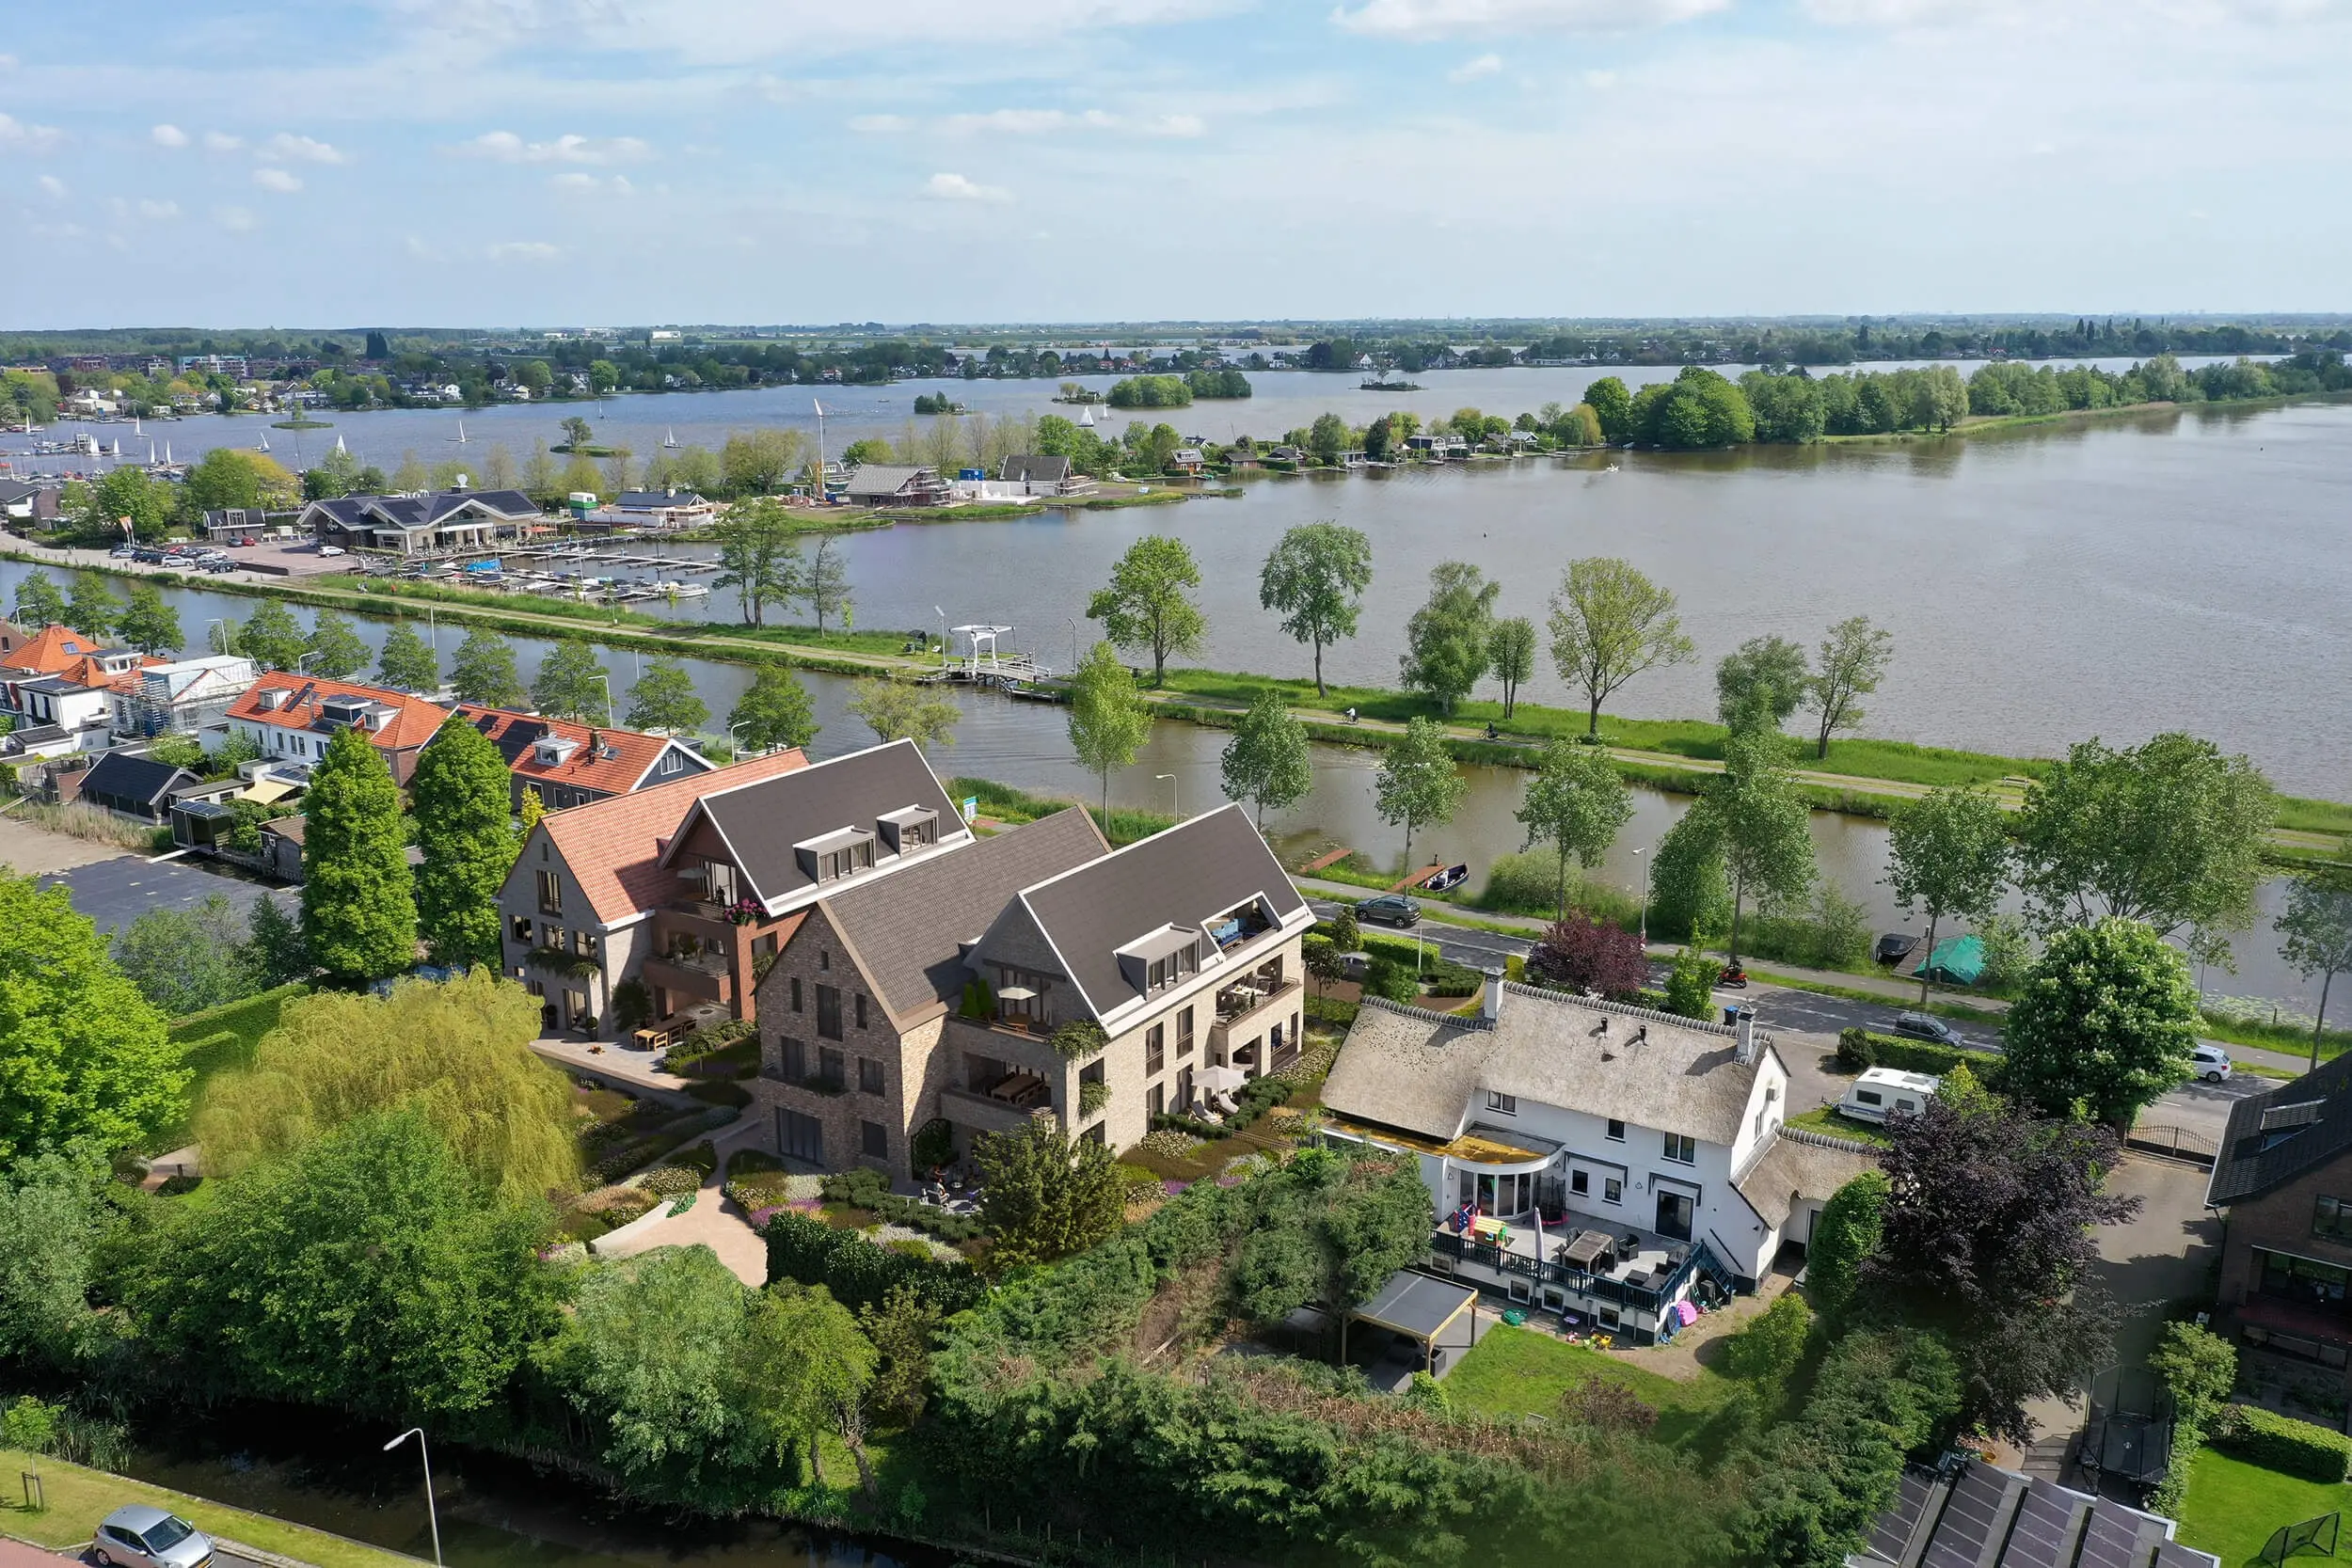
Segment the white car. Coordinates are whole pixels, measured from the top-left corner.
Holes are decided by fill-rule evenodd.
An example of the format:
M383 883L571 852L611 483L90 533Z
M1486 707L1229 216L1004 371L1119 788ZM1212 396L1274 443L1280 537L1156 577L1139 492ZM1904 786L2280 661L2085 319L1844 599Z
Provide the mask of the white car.
M322 557L339 557L345 554L344 548L329 545L320 545L317 548L317 554Z
M2230 1078L2233 1070L2233 1061L2226 1052L2217 1045L2201 1043L2192 1049L2192 1069L2195 1076L2210 1084L2219 1084Z

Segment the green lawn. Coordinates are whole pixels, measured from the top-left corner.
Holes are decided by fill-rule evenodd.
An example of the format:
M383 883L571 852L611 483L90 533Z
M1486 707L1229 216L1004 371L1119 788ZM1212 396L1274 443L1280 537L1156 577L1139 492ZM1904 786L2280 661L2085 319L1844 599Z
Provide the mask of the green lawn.
M1660 1441L1677 1448L1693 1442L1738 1388L1733 1381L1703 1369L1690 1381L1673 1379L1626 1364L1604 1353L1564 1342L1535 1331L1497 1323L1444 1379L1443 1387L1455 1409L1495 1418L1535 1416L1556 1420L1562 1396L1571 1387L1598 1376L1622 1385L1661 1413L1655 1434ZM1482 1301L1481 1315L1496 1308Z
M14 1450L0 1449L0 1470L11 1482L0 1491L0 1530L56 1548L88 1542L98 1522L125 1502L143 1501L171 1510L209 1533L325 1568L416 1568L417 1560L343 1538L128 1479L47 1458L37 1460ZM27 1512L14 1478L38 1465L48 1507L41 1513Z
M2205 1449L2192 1462L2189 1485L2180 1513L2179 1539L2188 1546L2216 1554L2226 1568L2253 1563L2271 1533L2279 1528L2352 1507L2352 1486L2303 1481Z
M1823 1106L1787 1117L1786 1126L1885 1146L1893 1141L1881 1127L1841 1117L1831 1106Z

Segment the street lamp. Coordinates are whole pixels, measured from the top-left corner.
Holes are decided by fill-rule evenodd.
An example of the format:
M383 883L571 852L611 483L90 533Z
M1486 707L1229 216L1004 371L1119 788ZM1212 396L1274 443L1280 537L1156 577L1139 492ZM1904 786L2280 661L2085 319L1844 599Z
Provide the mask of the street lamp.
M736 721L728 724L726 731L731 751L736 752L739 760L740 759L740 749L737 744L735 738L737 731L746 726L751 721Z
M384 1445L383 1451L389 1452L402 1445L411 1436L417 1438L422 1462L426 1495L436 1566L439 1568L442 1559L437 1528L437 1513L434 1498L427 1444L421 1427L416 1427L405 1432Z
M599 669L596 677L604 689L605 700L605 728L615 728L612 715L613 700L608 673Z
M1078 664L1078 631L1074 617L1065 617L1071 630L1073 654L1072 672L1074 678Z
M1649 900L1652 861L1642 861L1643 879L1640 927L1640 940L1646 952L1646 908ZM1631 851L1637 858L1648 853L1651 847L1640 847Z
M1181 819L1180 788L1176 775L1169 773L1154 775L1154 782L1168 782L1171 785L1171 815Z

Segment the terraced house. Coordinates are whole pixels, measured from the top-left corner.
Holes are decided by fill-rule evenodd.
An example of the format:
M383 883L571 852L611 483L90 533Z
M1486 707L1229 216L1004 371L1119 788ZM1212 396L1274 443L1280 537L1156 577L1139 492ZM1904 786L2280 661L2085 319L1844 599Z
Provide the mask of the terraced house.
M1201 1070L1214 1066L1247 1080L1288 1066L1299 1051L1304 1006L1299 942L1313 917L1242 809L1227 806L1111 853L1083 811L1070 810L879 879L854 851L824 869L805 915L785 940L759 990L763 1067L752 1091L771 1117L779 1153L827 1169L862 1162L906 1175L915 1136L940 1122L959 1154L980 1133L1017 1131L1038 1117L1055 1118L1077 1136L1121 1148L1142 1138L1152 1116L1198 1102ZM1100 1026L1105 1044L1073 1057L1056 1048L1056 1033L1075 1022ZM843 854L837 834L804 847L816 856Z

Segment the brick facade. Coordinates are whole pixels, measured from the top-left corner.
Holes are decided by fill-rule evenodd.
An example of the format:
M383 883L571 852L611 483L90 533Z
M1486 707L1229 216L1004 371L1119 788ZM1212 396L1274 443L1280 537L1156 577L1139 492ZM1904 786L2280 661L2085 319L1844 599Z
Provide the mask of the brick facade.
M2320 1280L2298 1285L2286 1293L2261 1291L2263 1273L2257 1252L2269 1252L2352 1272L2352 1219L2344 1220L2342 1239L2316 1232L2322 1198L2339 1198L2352 1211L2352 1153L2320 1165L2259 1196L2239 1201L2230 1208L2223 1247L2217 1297L2220 1307L2233 1312L2252 1303L2279 1303L2294 1314L2291 1326L2275 1331L2299 1343L2280 1346L2301 1351L2301 1340L2317 1340L2322 1361L2343 1368L2352 1348L2352 1302L2341 1285L2332 1289ZM2271 1331L2254 1326L2251 1336L2259 1338ZM2335 1334L2328 1336L2325 1325L2332 1318ZM2347 1370L2347 1388L2352 1390L2352 1370Z

